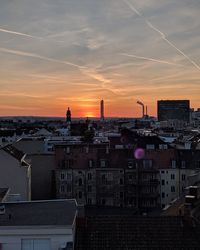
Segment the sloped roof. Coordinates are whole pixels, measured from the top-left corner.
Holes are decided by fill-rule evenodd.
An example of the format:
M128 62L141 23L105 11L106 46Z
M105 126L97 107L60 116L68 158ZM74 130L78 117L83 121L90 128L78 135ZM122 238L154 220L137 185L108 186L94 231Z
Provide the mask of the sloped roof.
M19 161L21 161L24 155L25 155L24 152L21 151L17 149L11 145L8 145L2 148L2 149L9 154L15 158Z
M49 136L53 134L47 130L48 129L43 128L41 129L34 134L36 136Z
M77 208L75 200L53 200L49 201L40 201L22 202L0 203L5 206L5 214L0 214L0 226L25 226L32 225L30 226L49 225L72 225L75 217Z

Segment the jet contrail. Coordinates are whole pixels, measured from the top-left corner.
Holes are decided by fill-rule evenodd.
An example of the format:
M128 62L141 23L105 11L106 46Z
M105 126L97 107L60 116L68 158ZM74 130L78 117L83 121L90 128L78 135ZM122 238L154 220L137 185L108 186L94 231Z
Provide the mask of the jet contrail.
M39 39L43 39L40 37L34 36L24 33L14 31L0 28L0 32L2 32L16 35L30 38Z
M82 69L87 67L82 66L66 61L59 60L48 57L42 56L38 54L27 52L17 50L13 50L4 48L0 48L0 52L8 53L17 55L21 56L37 58L43 60L49 61L52 62L59 63L75 67L79 69Z
M167 39L165 34L158 29L147 19L140 13L142 12L140 12L127 0L123 0L126 5L128 5L128 7L140 17L143 19L144 19L145 22L148 26L150 28L158 33L165 42L166 42L177 51L183 56L194 66L199 70L200 70L200 66L188 56L181 50L178 48L171 42Z
M170 65L183 66L185 65L178 64L171 62L166 61L152 58L139 56L131 54L121 53L120 54L120 55L127 56L127 57L131 57L140 59L145 60L156 62Z

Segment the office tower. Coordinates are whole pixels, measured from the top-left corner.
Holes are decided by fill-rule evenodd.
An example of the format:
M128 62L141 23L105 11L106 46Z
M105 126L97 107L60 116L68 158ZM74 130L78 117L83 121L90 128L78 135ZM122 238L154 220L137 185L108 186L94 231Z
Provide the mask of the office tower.
M188 100L159 100L157 103L158 120L161 121L174 120L178 120L188 122L190 122L190 101Z

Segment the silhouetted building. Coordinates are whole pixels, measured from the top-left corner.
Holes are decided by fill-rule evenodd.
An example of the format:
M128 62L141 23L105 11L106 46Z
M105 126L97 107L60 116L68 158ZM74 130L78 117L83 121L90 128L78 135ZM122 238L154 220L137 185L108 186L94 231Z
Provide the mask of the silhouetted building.
M101 100L100 105L100 113L101 117L100 117L102 122L103 120L104 122L104 100Z
M70 123L71 121L71 112L68 106L68 109L66 113L66 122Z
M158 114L158 120L160 121L175 120L179 120L187 122L191 121L190 120L190 101L188 100L161 100L157 102Z

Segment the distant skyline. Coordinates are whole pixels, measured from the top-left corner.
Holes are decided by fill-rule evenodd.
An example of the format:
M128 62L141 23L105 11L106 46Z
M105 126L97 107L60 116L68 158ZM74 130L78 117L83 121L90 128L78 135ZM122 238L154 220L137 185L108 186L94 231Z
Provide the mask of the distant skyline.
M1 0L0 8L0 116L60 116L64 117L68 106L72 109L72 117L100 116L100 100L105 99L105 117L141 117L141 107L135 103L139 100L148 106L149 115L157 116L157 100L164 99L191 99L191 107L196 108L200 107L200 32L200 20L199 16L200 0L170 0L166 1L150 0L137 1L133 0L41 0Z

